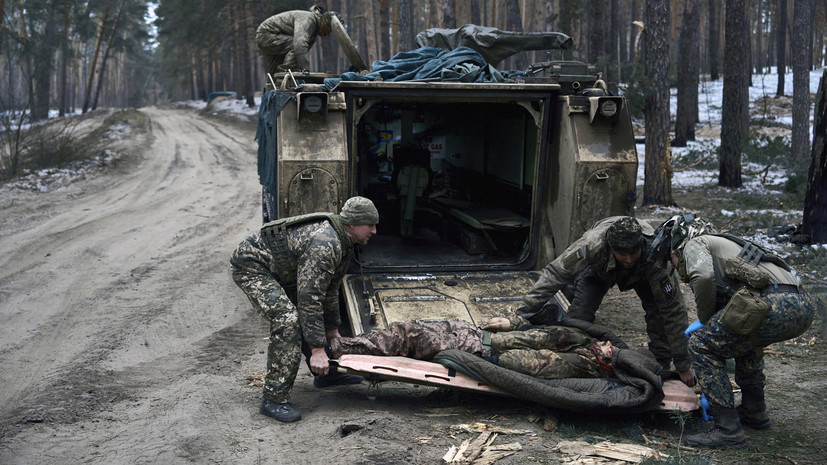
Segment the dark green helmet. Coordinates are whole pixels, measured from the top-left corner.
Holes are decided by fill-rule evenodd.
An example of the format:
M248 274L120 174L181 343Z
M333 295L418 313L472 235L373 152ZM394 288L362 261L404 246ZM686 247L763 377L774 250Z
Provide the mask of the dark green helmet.
M716 232L714 228L710 222L706 220L695 216L691 214L680 214L672 217L660 225L655 231L649 253L649 260L663 263L667 262L670 258L672 251L682 249L686 242L700 235Z

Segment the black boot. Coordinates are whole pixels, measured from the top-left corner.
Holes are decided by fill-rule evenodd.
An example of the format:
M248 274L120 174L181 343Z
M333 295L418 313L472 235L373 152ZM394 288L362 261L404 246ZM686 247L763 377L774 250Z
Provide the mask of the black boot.
M262 398L262 402L260 408L260 413L273 418L281 422L288 423L297 421L301 419L301 414L299 410L294 407L288 402L281 403L270 400L266 398Z
M771 422L766 411L766 408L763 389L759 388L748 388L742 387L742 403L736 409L739 415L741 424L756 429L765 429L771 427Z
M741 448L746 446L746 439L739 418L738 413L735 408L727 408L715 407L713 411L715 427L711 431L685 437L683 441L683 445L694 447L704 447L713 448L725 446L736 448Z

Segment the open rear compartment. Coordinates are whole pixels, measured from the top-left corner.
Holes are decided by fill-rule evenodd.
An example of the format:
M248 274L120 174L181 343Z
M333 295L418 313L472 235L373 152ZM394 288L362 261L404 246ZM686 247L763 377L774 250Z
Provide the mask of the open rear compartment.
M340 86L347 98L353 190L373 200L380 213L380 223L368 246L360 249L344 285L348 322L356 334L397 321L440 318L459 318L481 324L520 302L538 276L535 270L539 237L541 189L537 189L539 176L547 167L545 154L549 136L549 107L556 103L557 85L409 83L377 83L342 82Z
M355 191L373 200L380 212L379 232L359 255L359 264L366 269L386 268L427 270L509 268L519 268L531 260L531 242L534 238L532 222L536 215L538 154L546 145L545 120L551 94L549 90L522 97L509 88L510 98L495 95L497 91L475 89L473 95L455 91L457 85L426 85L400 84L400 88L388 89L386 84L380 89L354 89L347 94L354 104L347 105L353 112L353 142Z

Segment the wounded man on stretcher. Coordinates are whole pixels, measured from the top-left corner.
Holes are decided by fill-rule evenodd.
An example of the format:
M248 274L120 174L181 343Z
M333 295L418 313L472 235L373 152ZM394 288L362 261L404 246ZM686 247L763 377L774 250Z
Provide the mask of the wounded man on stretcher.
M439 320L435 321L392 322L387 330L376 330L359 336L332 340L329 345L334 359L346 354L400 356L423 360L432 360L441 351L454 349L473 354L497 365L521 373L544 379L579 378L596 378L612 376L611 358L614 347L610 341L600 341L575 328L560 326L528 326L521 330L498 332L490 332L463 320ZM484 328L493 328L490 323Z
M693 392L679 381L669 385L677 390L680 402L664 401L663 377L669 377L670 372L664 372L651 353L645 350L631 350L619 338L603 327L579 320L565 319L555 326L527 326L521 318L500 318L491 320L481 328L465 320L447 320L392 322L387 330L379 330L353 337L342 337L329 341L329 354L334 360L356 355L403 357L436 362L492 386L499 392L567 410L584 411L616 407L620 411L645 411L659 408L689 410L697 408L697 399Z

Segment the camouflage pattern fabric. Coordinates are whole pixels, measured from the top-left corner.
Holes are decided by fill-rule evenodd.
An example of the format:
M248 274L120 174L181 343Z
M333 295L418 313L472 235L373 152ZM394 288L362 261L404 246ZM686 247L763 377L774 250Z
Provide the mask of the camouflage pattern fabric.
M637 220L631 217L622 217L611 224L607 230L606 237L609 245L611 249L619 252L630 253L640 250L643 244L643 238L642 229Z
M720 320L721 312L715 313L703 327L693 333L689 345L693 366L702 390L711 404L726 408L735 408L734 398L726 367L726 359L734 358L735 364L735 382L743 389L764 390L765 380L762 348L773 343L795 338L807 330L813 320L815 313L815 305L810 295L805 292L800 294L796 293L775 293L765 296L771 305L770 310L754 337L737 335L728 330Z
M457 349L480 356L489 356L491 351L485 351L482 342L483 331L471 323L461 320L441 320L434 321L392 322L387 330L372 331L355 337L339 338L330 341L330 346L334 359L343 354L354 354L410 357L421 360L431 360L440 350Z
M268 64L268 72L272 74L289 70L309 69L309 51L316 39L321 23L321 15L309 11L297 10L290 10L270 17L260 24L256 32L256 44L267 60Z
M690 283L697 303L699 320L706 325L693 333L689 343L690 353L699 384L711 404L726 408L734 408L734 398L726 369L726 359L735 359L735 381L741 388L763 390L765 382L762 347L799 336L810 326L815 314L815 305L808 292L770 292L763 297L770 303L770 309L760 327L751 335L738 335L727 329L721 321L721 309L726 303L726 296L731 295L733 283L724 278L725 265L728 259L739 256L741 246L723 237L702 235L687 242L680 259L679 268L682 278ZM762 262L757 266L778 284L798 285L798 279L789 272L772 263Z
M379 223L379 214L373 202L367 198L359 196L355 196L348 199L342 207L340 215L341 222L346 225L375 225Z
M379 355L384 356L403 356L423 360L430 360L443 350L455 349L483 357L496 356L498 365L524 374L547 379L602 377L611 375L611 355L596 357L603 350L597 341L577 329L565 327L538 327L523 331L511 331L491 334L490 348L483 346L483 331L471 323L461 320L393 322L387 330L374 331L354 337L340 338L330 341L330 348L334 358L347 354Z
M306 224L286 230L288 249L287 257L275 257L265 239L257 232L239 243L231 258L233 280L245 293L256 310L270 321L270 340L263 396L275 402L287 402L298 370L303 350L308 353L310 348L324 348L326 341L325 332L339 328L340 324L338 290L352 255L352 243L342 244L333 226L327 220Z
M740 284L725 277L726 261L739 255L741 246L730 240L723 237L710 235L701 235L686 243L683 249L678 268L678 272L682 279L689 283L695 296L699 321L704 323L716 312L724 306ZM761 261L756 267L763 273L769 276L771 282L781 284L798 285L798 279L789 272L775 264Z
M675 273L665 270L642 255L637 265L632 269L626 269L616 261L608 242L607 232L610 227L624 217L611 217L601 220L542 270L541 276L524 298L522 306L516 311L530 323L545 303L558 291L574 283L576 287L568 317L594 322L595 313L607 291L616 284L621 291L634 289L641 301L645 314L650 350L663 367L668 367L672 361L677 369L683 371L688 369L690 365L686 339L683 333L688 326L685 302ZM639 223L644 239L643 250L647 249L651 243L653 231L651 225Z
M602 356L598 342L581 331L573 328L557 326L545 326L519 331L513 331L491 334L491 353L498 356L498 365L514 371L544 379L584 378L611 377L611 355ZM601 353L600 360L596 355Z

